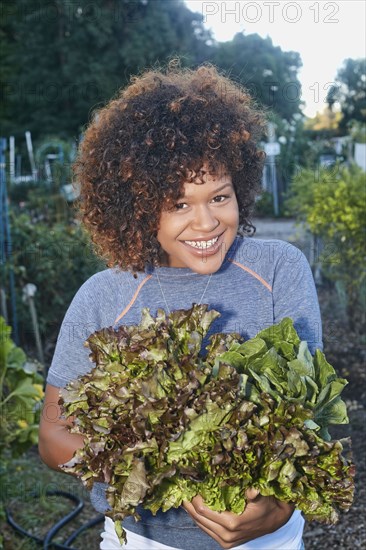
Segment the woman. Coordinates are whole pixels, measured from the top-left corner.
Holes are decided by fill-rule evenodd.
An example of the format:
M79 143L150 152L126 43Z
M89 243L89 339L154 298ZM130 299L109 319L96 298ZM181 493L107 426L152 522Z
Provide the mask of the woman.
M84 342L91 332L106 326L139 323L142 307L148 307L154 316L159 307L168 311L190 308L193 303L207 303L222 314L213 324L205 342L212 332L240 332L246 339L286 317L292 317L300 337L307 341L312 351L321 346L321 326L318 302L309 264L298 249L283 241L254 239L244 236L253 231L250 214L260 186L263 155L256 145L264 129L264 118L246 92L210 65L183 70L171 63L166 72L152 70L132 79L131 84L98 113L86 131L75 168L81 191L80 207L84 223L100 253L111 267L91 277L77 293L64 319L47 382L44 413L41 421L39 450L42 458L52 469L68 461L83 442L82 436L69 433L67 422L59 418L58 389L92 368ZM243 514L209 511L199 495L179 509L155 515L139 509L142 520L136 523L131 517L124 521L128 542L125 549L182 549L201 548L207 550L223 548L297 550L302 547L303 517L293 506L250 490L247 495L249 502ZM108 510L104 484L96 483L91 493L92 504L100 513ZM107 518L101 549L121 548L111 519Z

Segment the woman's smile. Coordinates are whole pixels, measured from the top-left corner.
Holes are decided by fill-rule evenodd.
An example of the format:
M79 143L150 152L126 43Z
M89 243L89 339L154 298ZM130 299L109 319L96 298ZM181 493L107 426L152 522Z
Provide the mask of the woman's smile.
M201 257L208 255L216 254L220 250L221 244L222 246L224 236L224 232L216 237L205 240L183 241L183 244L187 246L191 253Z

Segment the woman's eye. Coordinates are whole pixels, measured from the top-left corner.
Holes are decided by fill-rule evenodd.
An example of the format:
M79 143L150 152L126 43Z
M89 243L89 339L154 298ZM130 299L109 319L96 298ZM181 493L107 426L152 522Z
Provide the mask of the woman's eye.
M219 195L215 197L214 197L213 201L216 202L222 202L226 199L229 198L229 195Z
M216 203L220 203L224 201L229 198L230 198L230 195L216 195L212 200L212 202ZM173 208L173 210L182 210L188 207L188 204L184 202L179 202L181 203L176 203Z
M188 204L181 202L183 203L177 203L174 208L177 210L185 209L183 208Z

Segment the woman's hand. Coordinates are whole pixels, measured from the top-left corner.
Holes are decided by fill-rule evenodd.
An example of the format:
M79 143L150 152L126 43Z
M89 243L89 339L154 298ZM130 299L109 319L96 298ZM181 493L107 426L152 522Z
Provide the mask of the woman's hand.
M43 462L53 469L60 470L59 465L68 462L73 456L76 450L83 447L84 443L84 436L78 434L70 433L68 427L72 425L73 421L73 416L66 419L61 418L61 410L59 404L59 392L60 388L46 384L44 404L41 417L39 435L39 453Z
M257 490L251 489L247 491L247 504L243 513L239 515L231 512L219 512L213 511L204 505L202 496L195 496L191 502L185 501L183 506L197 524L203 530L221 545L222 548L229 549L275 531L286 523L292 514L294 509L293 505L279 501L273 497L262 497Z

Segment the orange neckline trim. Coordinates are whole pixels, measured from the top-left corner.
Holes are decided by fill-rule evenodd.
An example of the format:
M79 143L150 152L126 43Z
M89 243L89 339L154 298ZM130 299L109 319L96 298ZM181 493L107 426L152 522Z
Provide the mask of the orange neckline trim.
M270 284L265 281L260 275L251 269L231 259L227 260L239 267L253 276L271 292L272 292L272 288Z
M114 322L114 326L123 316L125 316L136 300L140 291L143 286L152 276L153 275L148 275L139 285L136 290L130 302L129 303L122 312L116 319Z

